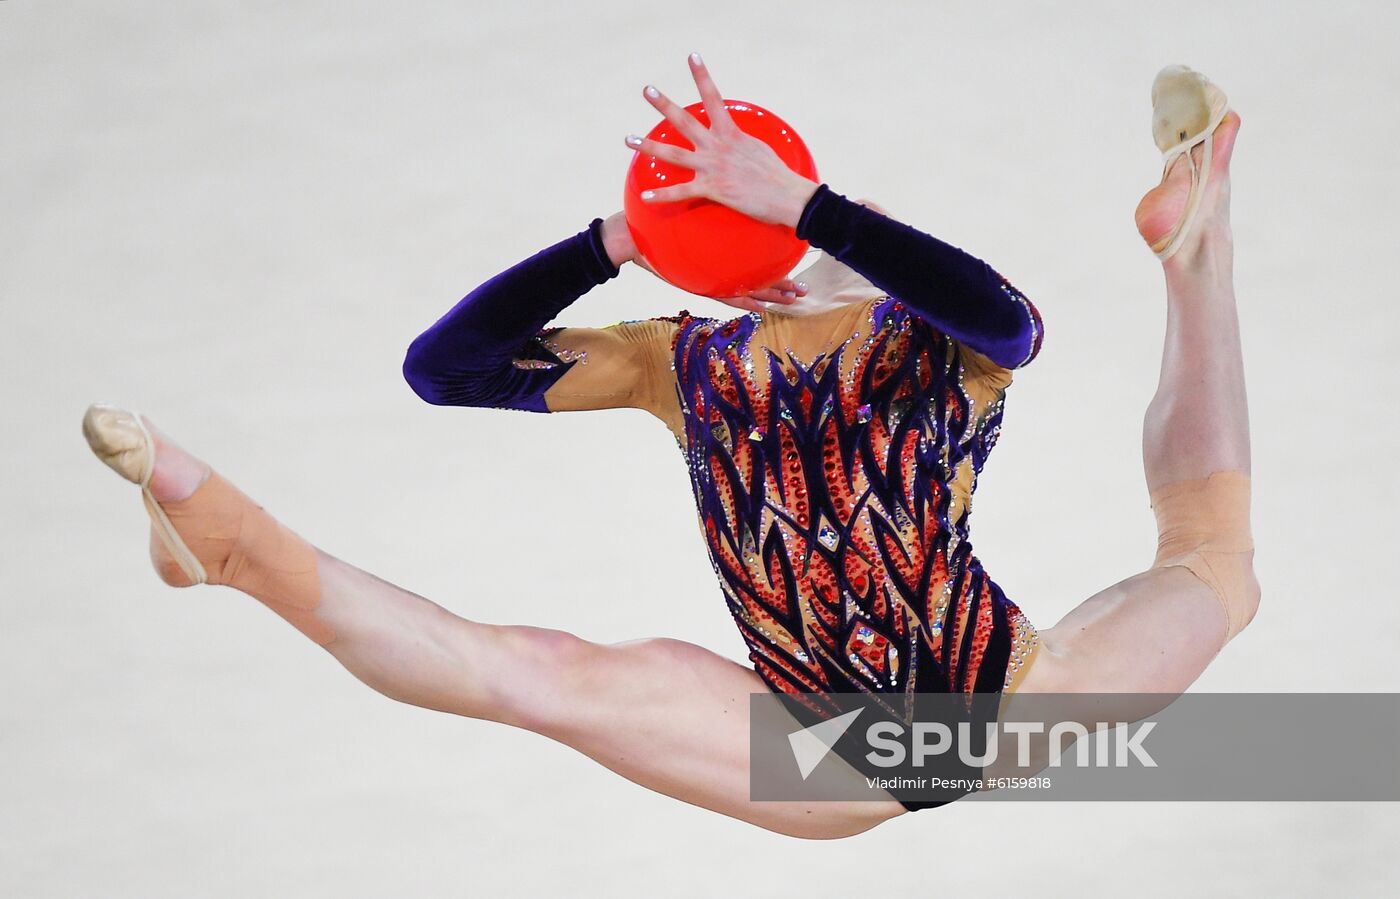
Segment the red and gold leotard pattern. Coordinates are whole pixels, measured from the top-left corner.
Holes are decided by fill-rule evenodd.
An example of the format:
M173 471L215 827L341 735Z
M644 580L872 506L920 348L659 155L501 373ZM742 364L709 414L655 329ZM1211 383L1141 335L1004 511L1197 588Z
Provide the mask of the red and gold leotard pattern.
M998 692L1012 682L1037 644L1036 630L981 567L968 538L969 501L978 474L999 435L1008 371L939 331L895 299L883 295L853 307L845 340L809 364L761 337L768 324L757 313L724 322L683 313L673 318L672 354L685 440L681 441L709 554L756 670L772 689L785 692Z

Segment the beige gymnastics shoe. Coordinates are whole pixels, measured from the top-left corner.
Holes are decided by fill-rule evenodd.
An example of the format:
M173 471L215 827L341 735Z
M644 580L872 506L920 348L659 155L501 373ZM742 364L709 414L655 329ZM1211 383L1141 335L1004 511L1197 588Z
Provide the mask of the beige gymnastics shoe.
M1153 107L1152 130L1154 141L1163 154L1162 182L1165 183L1174 162L1183 154L1190 168L1191 185L1184 211L1172 228L1148 244L1160 260L1168 259L1177 251L1192 225L1210 172L1214 131L1230 110L1225 93L1202 74L1182 65L1168 65L1157 74L1151 89ZM1197 146L1204 144L1199 166L1190 152Z
M203 565L182 540L168 516L154 498L149 485L155 465L155 443L147 427L138 413L103 404L93 404L87 409L82 422L82 431L91 449L97 457L125 479L141 487L146 508L153 525L153 530L175 563L192 584L203 584L209 581Z

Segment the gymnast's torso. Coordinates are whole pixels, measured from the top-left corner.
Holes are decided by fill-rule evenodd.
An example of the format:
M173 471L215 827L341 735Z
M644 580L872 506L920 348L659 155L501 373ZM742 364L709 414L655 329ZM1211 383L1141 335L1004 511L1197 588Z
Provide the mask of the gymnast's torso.
M1044 331L1036 307L994 268L960 249L821 186L809 200L793 233L825 252L801 274L816 287L793 312L777 304L727 321L682 313L588 329L548 325L572 301L620 274L603 241L603 219L482 283L408 347L403 373L415 392L431 403L545 412L630 407L647 409L667 423L685 457L708 552L757 672L771 689L782 692L985 693L1012 688L1038 643L1035 629L983 569L969 542L969 506L978 475L997 439L1011 373L1037 356Z
M969 541L970 500L979 473L998 436L1010 371L945 335L887 294L806 317L757 312L726 321L683 313L647 324L667 323L677 408L669 425L686 459L704 540L730 610L744 637L757 673L776 692L998 692L1012 682L1035 645L1037 632L982 568Z

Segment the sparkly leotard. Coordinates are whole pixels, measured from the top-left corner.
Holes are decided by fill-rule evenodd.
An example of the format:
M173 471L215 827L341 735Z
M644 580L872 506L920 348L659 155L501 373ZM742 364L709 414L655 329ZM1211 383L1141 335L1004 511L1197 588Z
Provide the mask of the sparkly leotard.
M683 448L711 561L757 671L772 689L788 692L996 692L1012 681L1036 637L1027 619L983 570L968 539L969 500L974 482L999 434L1004 393L993 366L939 332L893 298L880 297L862 304L849 316L855 326L836 349L807 363L790 353L750 349L762 327L757 314L726 322L681 315L675 337L674 362L684 424Z
M787 692L999 692L1011 685L1037 644L1036 630L984 570L969 542L970 499L978 475L997 440L1010 373L1037 355L1043 330L1036 308L1001 275L965 252L833 193L823 183L805 207L795 233L863 275L874 286L868 299L803 319L772 312L724 320L682 314L616 324L600 331L648 369L651 402L619 401L600 405L646 405L667 421L685 457L709 554L756 671L772 690ZM599 218L588 230L532 257L480 287L413 343L404 370L416 392L430 402L549 411L543 394L588 354L560 344L570 329L544 327L562 307L618 273L602 249ZM788 344L831 334L827 348L805 358Z

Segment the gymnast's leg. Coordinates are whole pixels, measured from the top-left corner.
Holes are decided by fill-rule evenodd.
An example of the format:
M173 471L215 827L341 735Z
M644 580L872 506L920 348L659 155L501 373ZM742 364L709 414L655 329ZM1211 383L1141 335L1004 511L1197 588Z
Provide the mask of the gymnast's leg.
M359 680L392 699L428 708L527 728L575 748L623 776L658 792L782 833L807 838L833 838L856 834L905 811L893 798L856 802L754 802L749 799L749 694L767 690L754 672L688 642L661 639L600 646L563 632L534 627L490 625L463 619L427 600L320 551L283 526L207 466L146 424L156 446L150 493L203 568L209 583L229 585L257 598L332 655ZM131 464L144 439L130 412L95 406L84 421L84 430L97 455L130 480L142 464ZM162 579L174 586L190 586L191 579L152 529L151 556Z
M1162 693L1161 707L1193 683L1223 646L1252 619L1260 598L1248 528L1250 455L1245 386L1233 287L1228 168L1240 118L1231 111L1215 130L1214 156L1197 219L1180 250L1164 262L1168 305L1166 337L1158 390L1147 411L1144 427L1144 459L1147 484L1159 525L1159 551L1153 566L1092 596L1042 635L1042 645L1017 691L1047 693ZM1149 192L1138 207L1138 225L1148 243L1171 227L1183 207L1190 182L1186 161L1180 158L1163 184ZM1200 160L1201 146L1191 152Z

